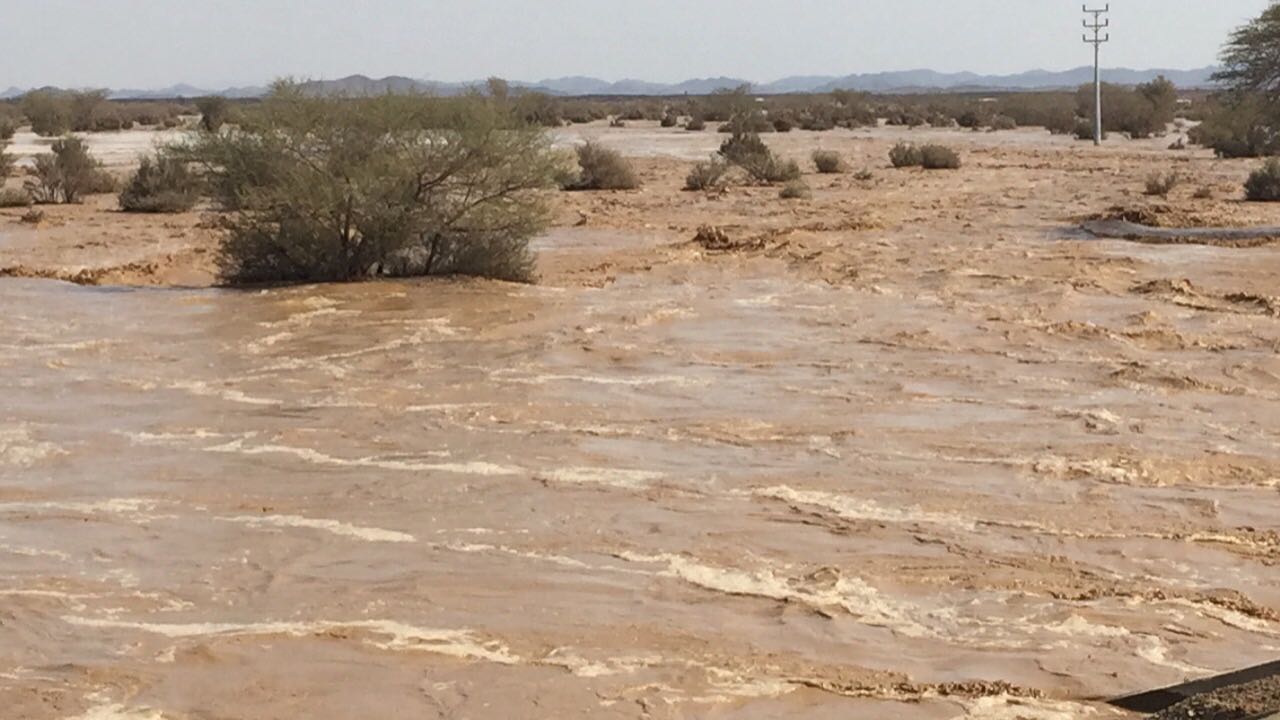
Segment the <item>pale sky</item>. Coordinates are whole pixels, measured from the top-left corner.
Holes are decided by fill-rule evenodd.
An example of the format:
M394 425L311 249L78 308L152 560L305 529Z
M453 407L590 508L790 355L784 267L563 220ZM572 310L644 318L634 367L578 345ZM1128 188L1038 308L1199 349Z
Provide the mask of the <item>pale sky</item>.
M792 75L832 75L921 68L1006 74L1032 69L1060 70L1092 63L1091 50L1080 41L1080 0L0 0L0 88L48 85L153 88L184 82L207 88L262 84L280 76L326 80L357 73L373 76L396 75L446 81L481 79L491 75L530 81L569 75L666 82L720 75L765 82ZM1105 46L1104 66L1189 69L1214 63L1227 32L1267 8L1270 0L1112 0L1112 44Z

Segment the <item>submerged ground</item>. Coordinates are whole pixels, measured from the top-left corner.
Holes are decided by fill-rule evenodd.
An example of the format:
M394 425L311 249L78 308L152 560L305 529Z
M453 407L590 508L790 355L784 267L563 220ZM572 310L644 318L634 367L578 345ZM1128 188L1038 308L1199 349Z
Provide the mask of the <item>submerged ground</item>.
M1165 149L1171 139L1093 147L1032 130L1001 133L886 129L770 136L780 153L803 160L816 147L836 149L875 177L811 176L814 199L787 203L769 189L734 189L712 196L679 192L685 171L723 138L646 126L578 130L638 158L644 190L563 196L559 227L539 242L542 285L452 281L391 282L239 292L209 289L211 234L200 214L148 219L111 212L107 196L76 208L49 208L39 227L19 222L22 210L0 211L0 346L0 706L7 717L41 719L386 718L1122 718L1098 700L1280 657L1280 355L1280 249L1092 241L1073 231L1081 219L1120 204L1155 222L1279 223L1280 211L1237 202L1249 164ZM934 174L885 168L888 146L902 138L948 141L963 151L965 169ZM1168 202L1141 198L1144 176L1176 167L1187 179ZM713 252L691 241L700 225L719 225L729 248ZM109 139L122 165L153 136L135 133ZM190 289L71 285L41 277Z

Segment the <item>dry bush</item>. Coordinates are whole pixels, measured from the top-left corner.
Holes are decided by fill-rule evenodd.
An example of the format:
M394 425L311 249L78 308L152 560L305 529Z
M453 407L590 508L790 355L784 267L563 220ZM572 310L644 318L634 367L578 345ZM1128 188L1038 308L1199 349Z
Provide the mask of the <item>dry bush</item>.
M481 97L433 98L388 95L365 98L311 97L295 84L278 83L263 101L250 109L242 125L216 133L204 132L169 150L199 168L215 203L227 212L217 261L224 283L349 281L367 277L455 274L531 280L534 262L527 245L549 222L548 195L561 160L543 130L523 122L509 107Z
M755 133L736 133L722 144L719 153L727 162L742 168L756 183L771 184L796 180L801 176L802 172L796 161L779 159Z
M0 184L3 184L3 180L9 176L12 172L16 161L14 157L6 152L9 141L7 138L0 138Z
M13 118L6 115L0 115L0 140L11 140L16 133L17 127L17 123Z
M1134 138L1146 138L1165 134L1168 124L1174 120L1177 108L1177 91L1173 84L1163 77L1131 88L1103 83L1103 114L1104 132L1123 132ZM1077 93L1077 112L1092 124L1096 109L1094 85L1081 86Z
M664 128L675 128L679 123L679 117L673 113L669 112L664 114L660 122L660 126Z
M873 180L875 176L872 170L865 168L854 174L854 179L861 182L867 182Z
M580 171L577 178L564 187L569 190L632 190L640 187L640 181L631 164L615 150L609 149L592 142L587 142L576 149L578 163Z
M685 130L693 132L701 132L706 130L706 120L701 116L693 116L685 125Z
M31 125L32 132L42 137L55 137L63 135L71 129L71 119L70 104L66 96L50 91L34 91L25 95L21 102L22 111Z
M1175 170L1167 173L1156 172L1146 177L1144 193L1149 196L1155 196L1166 197L1181 183L1181 177Z
M35 202L43 204L78 203L87 195L114 191L114 179L102 169L101 164L91 156L85 143L78 138L68 136L53 142L50 153L35 156L34 180L27 181L26 188Z
M704 191L722 188L726 183L730 165L719 158L712 157L709 161L698 163L692 168L686 179L684 190L689 191Z
M1273 111L1268 100L1252 95L1244 95L1230 98L1222 102L1211 104L1205 111L1205 116L1201 124L1189 130L1188 137L1194 143L1213 150L1219 157L1230 158L1262 157L1280 153L1280 126L1272 121Z
M1212 187L1208 186L1202 186L1197 188L1193 194L1193 199L1212 199L1214 194Z
M1262 167L1252 173L1245 184L1246 199L1250 201L1269 202L1280 201L1280 158L1269 158Z
M169 153L161 151L153 157L143 157L136 172L131 176L118 198L120 208L127 212L150 213L176 213L188 211L198 202L200 195L200 180L192 173L187 163Z
M226 122L230 111L230 103L226 98L218 96L209 96L196 99L195 104L201 116L200 127L207 132L218 132Z
M843 159L837 152L831 151L817 150L812 155L812 159L819 173L826 174L837 174L846 172L846 166Z
M32 205L33 201L29 193L23 190L10 188L8 189L0 189L0 208L11 208L28 207Z
M920 148L910 143L897 143L890 151L889 155L891 163L895 168L920 167L923 163L923 156Z
M779 193L779 197L786 200L795 199L807 199L812 196L812 192L809 186L803 180L795 179L786 183Z
M1003 131L1016 130L1019 126L1017 121L1013 118L1007 115L997 114L992 117L988 124L991 129L995 131Z
M957 152L948 147L935 144L931 144L920 147L921 166L926 169L959 169L961 165L961 160Z

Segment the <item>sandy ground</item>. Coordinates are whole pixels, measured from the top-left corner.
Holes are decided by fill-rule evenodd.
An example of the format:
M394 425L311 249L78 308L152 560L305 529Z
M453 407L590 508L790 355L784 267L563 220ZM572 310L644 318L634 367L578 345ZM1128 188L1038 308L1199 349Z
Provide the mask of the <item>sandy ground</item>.
M1066 720L1123 716L1100 700L1271 660L1280 654L1280 359L1280 248L1142 244L1082 238L1077 223L1118 205L1155 223L1280 224L1280 209L1238 201L1251 163L1165 149L1171 138L1094 147L1032 130L1001 133L891 129L769 136L778 152L801 160L818 147L838 150L874 178L811 175L812 200L780 201L775 188L735 188L711 195L679 191L689 166L723 138L646 126L565 130L563 144L588 134L635 157L646 187L635 192L561 194L559 227L537 242L543 282L536 286L450 281L390 282L238 292L210 289L212 237L201 214L144 219L112 211L110 197L47 211L38 227L0 210L0 274L0 323L0 704L22 718L829 718L862 717ZM898 139L944 141L961 149L966 167L953 173L887 169L887 149ZM1141 196L1145 175L1175 167L1189 179L1165 202ZM37 278L189 288L81 287ZM692 241L702 225L720 228L716 250Z

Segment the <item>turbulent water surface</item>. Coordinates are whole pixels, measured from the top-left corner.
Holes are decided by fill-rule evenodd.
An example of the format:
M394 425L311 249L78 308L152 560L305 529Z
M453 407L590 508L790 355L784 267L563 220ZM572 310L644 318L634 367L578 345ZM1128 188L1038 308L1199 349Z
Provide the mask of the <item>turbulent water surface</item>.
M1064 718L1111 715L1096 699L1271 659L1280 654L1276 524L1280 326L1262 298L1204 297L1192 285L1154 284L1117 295L974 275L959 265L896 288L827 285L765 261L675 266L592 289L453 282L403 282L254 291L105 289L9 278L0 289L0 716L7 718L280 718L741 717ZM1159 261L1175 277L1275 262L1270 254L1209 261L1194 253L1271 252L1173 249ZM569 233L540 247L592 240Z

